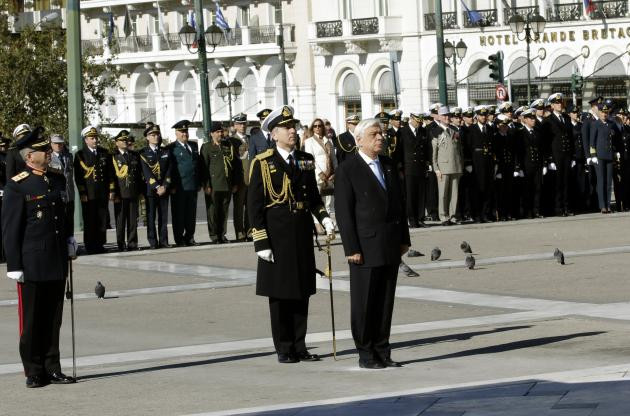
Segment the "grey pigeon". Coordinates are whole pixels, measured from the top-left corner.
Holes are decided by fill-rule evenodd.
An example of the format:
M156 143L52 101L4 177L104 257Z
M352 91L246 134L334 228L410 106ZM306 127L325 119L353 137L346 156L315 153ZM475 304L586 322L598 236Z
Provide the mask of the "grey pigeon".
M95 294L96 294L97 298L104 299L105 295L105 287L100 283L102 282L98 281L96 286L94 290Z
M420 275L419 274L409 267L405 262L401 261L401 263L399 267L399 270L406 274L406 276L411 277L417 277Z
M439 259L441 255L441 250L437 247L435 247L431 252L431 260L434 261Z
M409 257L417 257L424 256L424 254L418 251L413 249L409 249L407 255Z
M475 265L475 258L471 255L470 254L466 256L465 263L466 267L471 270L474 269Z
M565 263L564 254L561 250L560 251L557 247L554 251L554 256L558 263L562 265L566 264Z
M466 241L462 241L462 242L460 245L461 250L465 253L472 253L472 250L470 246Z

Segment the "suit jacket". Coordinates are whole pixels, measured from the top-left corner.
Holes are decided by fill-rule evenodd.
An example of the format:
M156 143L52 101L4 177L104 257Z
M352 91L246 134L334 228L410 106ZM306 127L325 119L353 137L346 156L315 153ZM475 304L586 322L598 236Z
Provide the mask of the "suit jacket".
M65 150L61 154L57 155L54 151L51 155L51 161L49 165L49 169L52 169L57 172L61 174L65 177L66 181L66 189L67 197L68 201L74 201L75 192L74 189L73 158L73 154Z
M114 192L115 188L112 160L110 155L106 149L99 146L96 149L96 154L85 146L84 148L76 152L74 160L74 170L75 180L79 194L82 196L87 196L88 200L107 200L110 192Z
M265 133L261 129L257 129L250 137L250 142L248 152L249 156L249 160L253 159L259 154L264 152L270 148L275 147L273 144L270 146L267 141L267 137Z
M240 177L241 181L240 180L239 186L249 185L250 162L249 155L249 149L251 138L249 135L245 135L244 139L242 139L235 135L236 136L230 137L230 140L237 151L235 157L239 157L241 162L242 173Z
M144 189L144 182L142 176L142 171L140 158L137 152L128 149L125 154L121 154L117 148L112 156L112 161L114 168L116 190L115 191L117 197L127 199L137 199L139 195L143 193Z
M338 135L334 143L336 150L336 156L338 164L339 164L346 160L352 154L356 153L356 142L354 136L348 131Z
M171 158L172 168L172 181L175 189L185 191L197 191L200 186L200 169L198 145L196 141L187 141L191 149L190 154L177 140L167 146Z
M571 158L574 152L573 129L570 120L566 115L561 114L559 119L554 113L545 118L542 124L544 139L549 142L550 151L549 154L551 157L552 161L558 161L564 158Z
M427 166L431 163L430 156L429 142L426 140L424 128L415 129L415 135L410 126L399 128L399 135L403 164L403 170L405 175L420 176L424 176L427 170Z
M400 245L410 245L410 239L401 184L396 166L390 158L383 156L378 156L383 171L386 189L382 187L370 168L358 153L348 158L337 170L335 186L335 209L337 222L339 227L346 256L361 253L364 260L362 267L374 267L399 264L401 260Z
M452 127L448 126L440 134L432 139L432 162L435 171L439 171L443 174L461 174L463 171L463 150L459 134Z
M157 196L157 187L162 186L168 189L172 186L172 167L171 158L167 149L159 146L153 151L149 145L148 145L140 151L141 164L142 168L143 176L147 188L147 196L152 197Z
M613 148L616 138L617 131L612 121L608 120L603 121L599 120L593 123L590 128L590 147L595 149L597 158L603 160L612 161L613 159L614 148Z

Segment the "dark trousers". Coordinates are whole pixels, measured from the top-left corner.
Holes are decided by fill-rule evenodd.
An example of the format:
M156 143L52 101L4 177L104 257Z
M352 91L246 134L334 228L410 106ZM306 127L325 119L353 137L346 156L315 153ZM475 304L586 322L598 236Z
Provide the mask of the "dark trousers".
M74 203L76 201L72 200L67 202L66 207L66 224L68 224L68 228L72 230L74 230L74 217L75 207Z
M138 243L137 229L138 223L138 198L123 198L118 202L114 203L114 210L116 222L116 226L117 244L120 250L126 247L133 249L138 247Z
M231 197L231 192L227 191L214 191L209 195L205 195L205 199L207 214L207 220L209 235L212 241L220 240L225 238L226 230L226 224L229 205Z
M557 168L555 182L555 208L556 214L561 214L569 210L569 195L571 172L571 158L567 156L562 158L557 158L555 163Z
M611 201L613 167L612 161L599 159L598 163L595 167L597 178L597 191L599 207L600 209L610 209Z
M19 349L26 377L49 374L61 371L59 345L59 335L62 321L65 280L56 280L54 281L39 282L27 281L17 284L18 296L18 308L20 327L20 334Z
M296 300L292 299L279 299L270 297L269 301L272 335L276 352L285 354L306 352L305 338L307 330L307 322L309 302L309 298Z
M459 182L458 201L456 217L462 220L468 217L473 217L473 212L472 193L474 182L474 178L471 173L464 170Z
M174 240L177 245L184 245L193 242L196 225L197 199L198 192L196 190L188 191L179 189L176 193L171 195L172 225Z
M103 252L106 241L108 203L108 199L97 199L82 202L82 214L84 230L84 243L86 251L90 254Z
M3 243L3 237L2 226L0 222L0 263L5 262L6 260ZM0 197L0 219L2 216L2 197Z
M496 180L495 187L497 207L498 214L500 219L512 218L516 217L513 193L514 184L513 169L511 170L502 171L502 178Z
M475 181L475 217L478 219L497 218L493 208L494 194L494 163L490 158L479 153L474 155L473 164L473 173Z
M151 247L155 247L159 245L168 245L168 214L169 198L167 193L164 196L160 197L156 195L146 197L148 206L147 209L147 237ZM156 218L158 225L158 235L156 232Z
M571 183L572 183L570 195L570 205L573 211L581 213L587 212L590 196L590 191L589 176L584 162L580 160L571 170Z
M621 194L622 194L621 200L623 204L623 210L626 210L630 209L630 160L621 160L621 186L622 190Z
M241 184L238 188L237 192L233 194L233 218L235 233L237 239L245 239L247 236L249 228L249 222L248 217L246 214L247 192L247 185Z
M622 211L623 193L624 182L622 178L622 168L620 162L613 162L613 176L612 174L613 182L613 190L615 198L616 204L616 211Z
M542 180L542 167L538 165L526 166L524 171L525 177L525 186L524 199L525 215L539 215L541 206Z
M350 264L351 327L353 338L361 360L384 359L390 358L391 348L389 341L397 278L399 264L371 268Z
M425 214L425 208L426 186L427 180L424 174L414 175L409 174L405 175L406 196L407 204L407 212L409 221L412 225L419 221L423 221Z
M426 204L427 216L433 217L433 219L439 219L438 205L439 199L439 194L436 174L433 171L428 173L426 180L426 189L425 198Z

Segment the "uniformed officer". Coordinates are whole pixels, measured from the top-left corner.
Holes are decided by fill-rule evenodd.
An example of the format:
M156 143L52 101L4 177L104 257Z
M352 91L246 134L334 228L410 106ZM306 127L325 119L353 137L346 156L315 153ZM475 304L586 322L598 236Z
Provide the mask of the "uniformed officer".
M396 136L401 126L403 113L401 110L392 110L389 114L390 118L389 119L389 123L388 134L391 136Z
M140 152L140 156L143 175L146 186L147 214L147 235L150 246L153 249L169 247L168 240L168 213L169 197L172 186L172 166L169 151L161 146L162 140L160 127L151 123L143 132L148 142L147 146ZM156 215L158 228L156 233Z
M605 103L598 104L599 119L590 126L589 152L592 161L595 165L597 180L597 193L599 206L601 213L606 214L611 213L611 200L614 150L613 145L615 138L616 131L612 121L608 119L608 114L611 108Z
M49 140L43 136L43 128L37 128L14 143L25 162L25 169L8 180L4 193L2 216L3 236L7 259L7 276L17 282L20 335L19 349L26 377L26 388L43 387L48 383L59 384L75 383L74 379L62 373L60 364L59 335L62 319L65 280L68 272L68 257L75 257L76 245L71 230L65 222L65 208L66 196L65 179L63 175L47 171L51 150Z
M518 215L517 206L515 202L514 185L514 172L520 171L520 163L517 161L518 157L518 143L515 139L516 134L514 130L508 126L512 121L511 117L504 112L497 115L496 131L494 135L493 142L498 166L498 170L495 176L496 180L496 190L497 211L500 220L504 221L513 219Z
M22 138L31 131L31 127L27 124L19 124L14 130L12 135L13 139L13 145L10 146L7 152L6 163L6 177L9 178L24 170L25 165L24 161L19 154L19 152L15 145L16 142Z
M459 194L457 212L456 217L461 221L468 221L472 219L474 210L474 178L472 174L472 156L468 142L468 131L470 127L474 125L474 111L473 107L468 107L462 111L462 123L459 128L460 138L463 148L463 159L464 167L463 174L460 180L459 187Z
M313 215L324 226L329 236L333 237L334 225L325 209L316 185L314 157L296 149L296 133L293 116L293 109L289 106L284 106L269 114L263 123L263 131L270 132L277 146L257 156L252 165L248 198L248 213L253 230L254 246L258 258L256 295L269 297L272 333L279 363L295 363L299 361L318 361L319 357L308 352L305 343L309 298L316 291L315 280L315 262L313 248Z
M572 191L570 194L570 204L575 212L582 213L587 211L587 205L590 198L589 191L590 187L589 183L588 174L589 167L586 163L586 159L588 144L585 149L582 133L582 123L579 116L579 111L577 107L571 104L567 109L567 114L569 115L573 136L573 147L574 151L571 164L571 175Z
M66 220L70 229L74 229L74 213L75 209L74 205L75 199L74 162L73 154L67 149L63 136L59 134L53 134L50 139L52 148L51 161L49 165L49 170L56 170L56 172L61 174L65 177L66 181L67 202L66 207Z
M114 138L117 148L112 156L112 162L115 175L115 188L114 209L116 225L117 244L119 251L132 251L138 249L138 237L137 232L139 209L139 201L144 185L139 154L130 149L131 136L128 130L121 130Z
M431 139L427 139L425 130L422 126L422 117L421 113L415 113L410 113L409 126L400 129L399 135L403 158L403 168L406 191L407 213L410 228L426 227L427 226L424 222L425 213L426 189L428 168L431 163L429 156L431 152L428 147Z
M537 126L537 121L535 109L530 108L522 112L524 127L521 131L521 142L522 146L521 157L521 165L524 170L518 172L519 176L522 174L525 180L524 205L525 215L529 218L542 218L540 211L542 187L543 148L543 139L540 130Z
M97 145L99 130L93 126L88 126L80 132L84 142L83 148L76 152L74 162L75 182L81 199L84 230L84 245L88 254L95 254L105 252L104 245L106 241L108 202L114 199L114 192L115 188L112 161L108 151L104 148Z
M435 173L432 163L428 168L426 194L426 204L427 216L434 221L439 221L439 193L437 177ZM429 155L430 160L432 160L432 150L430 133L437 125L438 111L442 104L440 103L434 103L429 106L429 114L423 118L430 121L425 126L427 145L427 147L431 153Z
M595 165L589 151L590 143L589 145L591 128L599 118L599 114L598 105L603 103L604 99L601 95L588 101L590 108L582 120L582 138L585 147L586 161L588 167L589 191L590 198L588 202L589 212L595 212L598 210L597 181Z
M4 190L7 181L6 170L6 163L7 151L9 146L12 140L4 137L0 132L0 217L2 212L2 202ZM2 228L0 222L0 262L5 262L5 254L3 249L2 240Z
M617 112L621 119L621 124L620 145L618 149L620 162L620 172L622 187L621 195L622 207L624 211L630 210L630 114L627 109L623 108Z
M476 216L476 220L482 222L490 222L494 218L493 211L494 182L495 174L495 156L492 144L492 128L487 125L487 121L488 110L487 106L480 105L475 108L475 112L477 119L477 123L468 128L466 135L466 143L469 147L469 152L472 157L472 172L475 182Z
M360 117L355 114L349 116L345 119L347 131L337 136L337 139L335 143L336 155L338 164L342 163L349 155L356 153L357 150L356 141L353 133L356 126L360 121Z
M539 98L535 100L530 104L530 109L532 109L535 111L536 123L538 125L542 123L545 109L545 100L541 98Z
M245 241L251 234L249 223L246 213L247 188L249 181L249 170L250 162L248 156L248 151L250 140L250 136L246 133L247 121L247 115L244 113L240 113L232 118L235 131L234 135L229 139L236 150L236 154L239 158L241 163L242 173L239 175L240 181L237 185L237 191L233 195L233 222L237 241Z
M217 244L227 243L226 232L226 220L231 196L238 190L238 184L242 182L241 175L243 174L240 157L232 142L223 136L223 129L220 122L213 122L210 131L211 141L203 144L200 151L201 179L205 197L208 229L211 241Z
M256 127L250 131L251 135L249 149L248 148L249 159L252 160L256 155L261 153L274 146L275 145L269 133L264 133L260 128ZM256 114L260 121L262 123L265 118L271 113L271 109L263 109Z
M192 246L196 244L194 237L196 224L197 198L201 185L201 167L197 142L189 140L189 130L190 121L182 120L171 126L175 130L176 140L167 146L172 166L171 200L172 218L172 227L175 244L179 247L186 246Z

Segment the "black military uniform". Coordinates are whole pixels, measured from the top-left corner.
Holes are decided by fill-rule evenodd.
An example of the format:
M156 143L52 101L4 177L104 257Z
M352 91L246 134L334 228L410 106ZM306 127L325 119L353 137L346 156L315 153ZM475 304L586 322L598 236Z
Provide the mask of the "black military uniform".
M626 211L630 210L630 126L628 123L628 110L621 108L617 114L626 118L620 122L619 130L620 130L617 152L619 153L619 163L620 167L619 172L621 186L620 197L619 199L622 203L622 209Z
M309 297L316 292L315 277L315 260L313 250L313 215L321 222L328 217L316 185L314 157L299 150L287 151L275 148L258 155L253 162L248 193L248 212L253 231L254 247L257 253L266 250L272 250L274 262L258 259L256 295L269 297L272 333L279 361L285 363L292 363L301 360L311 361L318 359L307 352L305 342ZM262 125L265 130L271 131L275 126L293 128L294 122L291 108L286 106L271 113Z
M573 137L573 148L574 152L572 157L571 172L571 179L570 206L574 212L586 213L590 195L590 188L588 173L589 167L586 162L586 157L588 150L588 143L585 144L582 135L582 123L578 118L578 111L577 107L570 105L567 110L568 115L574 114L576 117L576 121L570 120Z
M172 166L172 188L171 201L173 234L176 246L191 246L196 244L194 238L197 213L197 199L201 181L201 170L198 146L197 142L188 140L184 141L175 140L167 146ZM187 134L190 122L186 120L181 120L171 127L182 133Z
M9 179L4 190L2 217L3 235L7 258L7 275L17 281L20 340L19 349L26 376L26 387L41 387L49 383L62 384L71 383L75 380L61 373L59 345L59 335L62 319L65 280L68 272L68 240L73 235L66 223L65 208L66 194L64 175L30 167ZM34 152L50 152L50 141L42 136L43 128L38 128L16 142L16 149L30 149Z
M9 145L11 140L2 136L2 133L0 133L0 218L2 211L2 202L4 190L7 181L6 170L6 159L7 155L6 150ZM2 238L2 227L0 222L0 262L5 262L5 255L3 247Z
M168 150L160 146L161 140L156 146L149 144L140 152L140 156L143 175L146 186L147 206L147 236L151 249L168 247L168 213L169 195L172 185L171 174L172 166ZM160 129L158 125L150 125L145 129L144 134L145 137L150 134L161 134ZM164 194L158 196L158 189L162 186L167 190ZM156 233L156 218L158 228Z
M383 129L384 133L385 145L383 150L383 154L391 158L395 163L399 171L402 172L402 146L399 145L398 131L401 129L390 125L391 121L395 121L400 122L402 118L402 111L397 111L390 115L384 112L380 112L375 117L386 127Z
M534 217L541 218L540 211L541 205L542 183L542 171L544 155L543 152L543 139L540 131L538 127L530 128L526 126L521 131L521 142L522 146L521 153L521 165L524 171L525 186L524 199L523 197L525 215L530 218ZM529 118L536 118L534 111L530 109L523 112L523 116Z
M472 157L473 174L476 186L475 190L476 194L476 221L487 222L494 218L492 208L494 191L495 163L495 157L492 143L493 129L486 124L476 123L468 128L466 134L466 143L469 147L469 152ZM483 115L489 113L486 107L477 108L475 113Z
M468 142L468 131L472 124L469 125L462 119L462 123L458 130L463 149L463 160L464 170L459 182L458 199L458 203L456 217L461 221L471 220L474 210L473 196L474 186L474 178L472 172L472 156ZM475 113L471 106L462 111L462 118L473 118Z
M334 144L336 149L336 156L338 165L344 161L348 156L357 153L357 148L356 141L353 134L348 130L338 135L336 140ZM355 126L361 121L358 115L353 115L346 118L346 124L352 124Z
M86 144L82 149L76 152L74 160L74 168L75 182L81 199L84 230L84 243L86 251L90 254L100 253L104 252L104 245L106 241L108 207L110 193L114 193L115 186L111 156L105 148L98 146L92 150ZM82 131L82 138L98 137L98 131L94 126L89 126Z
M112 161L115 178L115 193L114 208L116 223L117 244L120 251L127 250L136 250L138 247L138 238L137 231L138 221L139 199L144 185L142 175L142 171L140 163L140 158L137 152L129 149L124 150L116 149L112 157ZM131 139L128 130L122 130L114 138L117 142L122 141L130 143Z
M429 158L431 151L429 147L430 140L426 138L426 132L422 125L422 119L420 114L411 113L411 118L420 125L415 129L411 124L399 130L399 136L403 159L403 168L406 191L407 214L409 226L413 228L422 227L427 227L424 223L427 179L428 167L432 162Z
M611 207L612 178L613 172L614 144L618 133L612 121L607 118L610 108L605 102L598 105L600 113L606 118L595 121L590 127L589 152L592 158L596 158L597 162L595 168L597 179L597 191L599 207L602 213L611 213Z
M516 139L516 133L509 126L511 119L502 114L497 117L496 130L493 140L493 144L496 156L498 167L498 172L496 183L496 191L497 211L500 220L512 220L518 215L517 206L515 202L514 187L514 172L520 171L520 164L518 161L518 143Z
M248 150L250 142L250 137L248 134L240 135L236 133L229 139L236 151L235 157L239 157L242 171L239 177L240 181L237 185L237 190L233 195L233 221L235 233L237 241L245 241L251 234L249 223L246 212L247 189L249 181L249 172L250 162L248 156ZM247 125L247 115L241 112L232 118L233 124Z

